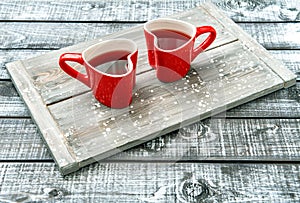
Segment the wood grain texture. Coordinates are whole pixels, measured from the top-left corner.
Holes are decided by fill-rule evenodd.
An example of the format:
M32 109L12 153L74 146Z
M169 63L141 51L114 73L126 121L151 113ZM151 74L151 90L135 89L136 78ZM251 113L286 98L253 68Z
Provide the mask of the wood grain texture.
M3 30L0 34L0 49L19 49L17 48L25 49L58 49L98 38L107 34L112 33L141 24L142 23L25 23L27 22L14 23L0 22L1 29ZM300 49L300 43L298 39L300 34L300 23L239 23L238 25L240 26L250 35L267 49ZM278 35L274 35L274 33L278 33Z
M29 117L29 112L25 105L23 101L19 96L12 82L2 81L0 81L0 117Z
M36 125L35 125L31 119L23 119L20 118L16 119L0 119L0 138L1 136L0 143L0 160L44 160L53 160L53 159L44 143Z
M223 0L219 1L214 1L217 7L223 10L223 12L232 19L237 22L256 22L285 21L300 21L300 5L299 1L295 0L263 0L250 1L246 0Z
M59 165L64 167L64 171L68 172L70 167L73 170L79 167L73 162L75 162L74 158L70 152L68 146L65 145L63 140L60 135L61 132L56 124L53 120L51 115L41 97L38 93L34 88L31 80L24 69L17 68L22 65L20 61L7 65L11 75L17 75L20 77L17 81L15 77L13 79L14 85L18 87L18 92L22 94L22 98L27 105L31 115L32 119L37 123L40 130L43 135L42 138L46 142L48 147L51 147L51 152L54 158Z
M282 117L299 117L300 99L300 85L298 82L297 86L291 87L284 90L280 90L272 94L258 99L252 102L247 103L230 110L226 112L226 117L231 117L235 115L238 117Z
M39 55L44 54L48 51L46 50L32 50L28 49L30 50L4 50L0 51L0 80L6 80L10 79L10 77L6 69L5 64L10 62L20 60L24 60L30 58L35 57Z
M116 21L145 21L187 10L198 6L207 0L196 0L184 1L172 0L164 1L160 0L142 1L141 0L127 1L123 0L95 1L90 0L78 1L65 0L58 2L36 0L34 1L27 1L5 0L0 3L0 20L19 21L29 20L32 21ZM230 17L237 22L270 21L300 21L300 8L299 1L295 0L286 0L274 1L261 0L257 1L235 0L214 0L212 1Z
M193 161L207 161L211 160L218 161L236 161L240 160L265 161L299 161L300 152L299 148L300 142L300 119L229 119L224 118L220 119L213 117L197 123L193 124L152 140L146 143L120 153L106 159L105 161ZM7 160L53 160L37 129L36 125L29 119L0 119L0 160L4 161Z
M0 163L0 177L2 181L0 196L1 200L9 200L15 202L20 199L29 201L60 202L172 202L297 202L299 199L299 165L295 164L286 165L278 164L220 164L182 163L116 163L94 164L74 174L64 177L60 176L56 166L52 163Z
M291 23L293 24L285 23L262 23L258 24L252 23L239 23L238 25L254 39L257 41L267 49L300 49L300 40L298 40L300 37L300 23ZM276 33L276 35L273 34Z
M5 22L0 24L1 30L0 35L1 43L0 48L5 49L57 49L76 44L90 40L131 27L138 25L133 23L66 23L15 23L17 22L9 23Z
M213 16L219 16L219 17L215 19L223 25L228 27L229 32L234 33L239 39L239 40L243 41L244 46L248 47L250 51L256 54L259 58L262 61L269 65L269 66L274 72L279 73L280 73L280 77L284 81L284 87L287 88L295 84L296 80L295 76L291 71L287 70L281 62L275 59L269 54L268 53L261 45L245 32L236 24L230 19L226 17L222 11L217 8L217 7L210 3L206 3L201 6L202 8L206 10Z
M225 112L225 114L223 113L219 116L224 117L232 118L247 117L253 118L260 117L272 118L277 117L289 117L294 118L299 116L300 112L300 105L299 101L300 89L300 84L298 83L297 85L286 89L279 90L271 94L239 106ZM28 110L23 101L19 96L14 87L12 83L7 81L2 81L0 84L0 117L29 117L30 115Z
M285 66L295 74L297 75L297 81L299 81L300 79L300 59L299 61L300 55L300 51L298 50L271 50L273 51L269 51L275 58L283 62Z

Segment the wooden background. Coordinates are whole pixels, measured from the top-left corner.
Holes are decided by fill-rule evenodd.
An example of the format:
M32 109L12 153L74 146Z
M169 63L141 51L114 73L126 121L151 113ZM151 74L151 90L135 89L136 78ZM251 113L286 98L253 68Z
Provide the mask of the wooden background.
M19 1L5 0L0 2L0 150L0 202L7 200L14 202L38 201L57 202L183 202L218 202L227 201L284 202L299 201L300 175L299 163L300 151L300 83L290 88L281 90L226 112L171 133L130 150L118 154L100 163L93 164L79 171L65 177L61 176L29 115L28 111L15 89L5 68L5 63L39 55L43 53L89 40L130 27L141 24L148 20L168 15L194 7L205 1L187 1L177 0L161 1L157 0L147 1L138 0L126 1L113 0L109 1ZM214 2L221 9L277 58L283 61L288 68L300 76L300 2L296 0L223 0Z

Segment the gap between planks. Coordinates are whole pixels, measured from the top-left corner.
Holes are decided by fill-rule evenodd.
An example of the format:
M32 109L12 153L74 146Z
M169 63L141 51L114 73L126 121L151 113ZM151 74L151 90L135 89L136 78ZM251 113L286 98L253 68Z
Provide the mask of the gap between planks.
M213 163L220 164L224 164L222 163L229 164L289 164L299 164L300 166L300 157L298 160L294 159L292 160L270 159L259 159L261 160L255 159L229 159L209 158L211 159L195 160L160 160L156 159L152 160L148 159L147 160L135 159L125 159L127 160L119 159L107 159L99 160L96 162L100 164L105 163L153 163L157 164L178 163L197 163L201 164L202 163L215 164ZM52 159L30 159L26 160L18 159L5 159L1 160L0 158L0 163L54 163L56 162Z

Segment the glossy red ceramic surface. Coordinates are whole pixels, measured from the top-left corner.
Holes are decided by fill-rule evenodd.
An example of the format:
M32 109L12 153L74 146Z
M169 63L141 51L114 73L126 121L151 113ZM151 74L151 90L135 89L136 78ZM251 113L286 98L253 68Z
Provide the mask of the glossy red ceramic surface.
M156 70L156 74L158 79L163 82L173 82L178 80L182 78L187 74L190 69L190 65L193 60L204 50L210 45L212 44L216 37L216 32L214 28L210 26L195 27L188 23L182 21L170 19L157 19L149 22L145 24L144 28L144 32L148 51L148 60L150 65ZM156 34L162 29L169 30L173 30L174 32L181 33L184 35L188 35L190 38L187 42L174 49L164 49L159 46L159 38ZM206 39L198 46L194 48L196 38L205 33L209 33Z
M103 44L94 45L94 46L99 46L90 50L88 49L82 53L66 53L62 55L59 60L59 64L62 69L68 74L72 77L80 81L92 89L93 94L98 101L107 106L113 108L122 108L126 107L131 103L132 97L132 91L134 87L135 83L136 68L138 53L136 46L132 41L126 40L122 41L121 45L122 43L126 48L126 43L132 43L127 46L136 47L130 50L124 50L122 56L122 47L118 50L112 52L112 50L102 51L99 55L95 54L95 51L100 50L102 45L104 50L109 47L118 47L118 40L114 42L113 40L103 46ZM102 63L112 60L124 58L124 51L130 52L125 58L127 59L127 67L128 71L126 73L118 74L109 74L100 70L98 70L89 62L88 58L92 59L89 55L96 57L102 56ZM81 73L74 69L74 68L67 64L67 60L68 61L76 62L84 66L86 70L86 74ZM113 56L111 52L115 54Z

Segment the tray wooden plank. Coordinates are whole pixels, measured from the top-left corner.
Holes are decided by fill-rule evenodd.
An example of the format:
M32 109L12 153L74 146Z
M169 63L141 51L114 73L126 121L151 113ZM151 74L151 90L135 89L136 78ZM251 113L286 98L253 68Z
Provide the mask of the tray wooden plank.
M10 63L7 67L18 90L28 107L63 174L69 173L91 163L187 125L213 115L282 88L295 84L295 76L267 53L262 47L248 36L210 3L172 17L188 21L196 25L211 24L217 29L218 37L213 46L194 61L187 77L175 83L162 83L155 79L155 71L151 69L147 63L145 44L141 26L122 31L105 37L49 53L32 59ZM127 108L119 110L110 109L97 102L88 89L62 72L57 63L58 56L62 53L68 51L81 51L88 46L102 40L117 37L123 37L133 39L138 45L140 52L138 67L137 83L132 105Z

